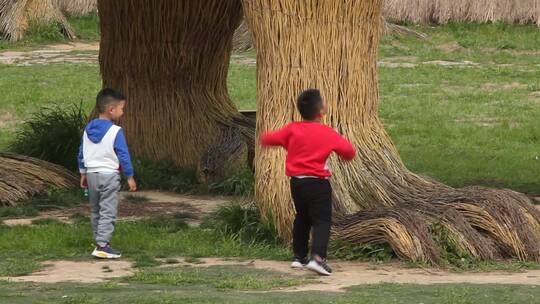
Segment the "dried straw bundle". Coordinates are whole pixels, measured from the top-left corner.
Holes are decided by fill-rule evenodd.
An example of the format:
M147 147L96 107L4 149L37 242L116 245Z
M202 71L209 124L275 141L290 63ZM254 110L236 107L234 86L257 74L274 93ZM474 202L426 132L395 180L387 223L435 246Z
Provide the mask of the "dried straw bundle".
M423 260L436 263L440 258L434 236L427 228L435 223L444 226L460 250L480 259L508 257L524 260L540 260L540 216L525 196L508 190L495 190L479 188L454 189L431 179L410 172L404 165L378 117L377 52L381 26L382 0L362 0L343 2L328 0L318 1L316 5L309 1L279 0L244 0L244 14L252 32L257 53L258 73L258 97L257 130L261 132L283 126L293 119L299 119L295 109L294 99L301 90L312 87L321 88L329 107L325 122L353 141L359 152L358 157L349 165L332 158L330 165L334 174L332 181L337 216L336 237L355 242L388 242L400 257L415 260ZM256 200L264 218L274 223L283 238L290 239L294 208L292 204L284 171L284 151L277 149L265 150L257 149L255 162L256 174Z
M384 5L384 15L392 21L401 22L430 23L435 23L444 24L453 21L478 22L484 23L502 21L512 23L535 23L540 25L540 5L538 0L457 0L453 1L443 0L387 0Z
M33 158L6 153L0 153L0 205L9 206L15 206L17 202L26 199L51 187L58 187L65 188L77 185L77 179L72 173L61 167L50 163Z
M244 20L237 29L234 34L233 39L233 50L240 52L247 51L253 49L253 44L251 34L249 28ZM404 26L402 26L388 22L385 19L382 29L382 35L391 35L395 34L398 35L411 36L415 37L419 39L426 39L427 35L423 33L410 29Z
M0 32L3 36L12 41L17 41L23 38L26 31L31 23L47 23L56 22L61 25L61 30L65 36L71 39L75 38L75 34L54 0L0 0Z
M127 111L121 123L125 129L130 146L135 154L157 160L170 159L180 166L196 168L204 152L220 138L222 128L227 127L235 128L249 143L253 144L254 132L249 123L237 110L228 95L226 83L233 33L240 23L242 16L241 4L239 0L222 1L218 0L203 1L177 0L150 1L144 0L104 0L98 2L102 36L100 52L100 62L104 85L122 90L128 97Z
M97 12L97 0L56 0L60 8L66 15L75 16L83 16L87 15L91 13Z
M253 49L252 39L251 34L247 25L245 21L243 21L234 33L233 40L233 50L240 52L247 51Z

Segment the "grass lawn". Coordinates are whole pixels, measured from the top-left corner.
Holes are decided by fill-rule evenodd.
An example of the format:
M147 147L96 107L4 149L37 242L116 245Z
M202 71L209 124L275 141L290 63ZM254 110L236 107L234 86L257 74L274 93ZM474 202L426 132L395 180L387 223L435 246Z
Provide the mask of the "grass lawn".
M273 273L261 272L231 276L215 274L216 270L209 269L200 271L196 278L158 284L149 284L131 279L128 285L115 282L96 284L29 284L0 282L0 302L13 304L22 303L67 303L71 304L102 303L138 303L143 304L190 303L340 303L393 304L397 303L452 304L486 304L499 303L510 304L514 303L525 304L540 303L540 288L532 286L504 286L464 284L431 286L406 284L382 284L359 286L347 289L345 293L313 292L299 292L295 293L274 291L261 293L258 287L287 286L298 283L290 279L282 278ZM214 284L216 278L220 278L218 285ZM234 273L238 273L244 269L237 269Z
M212 256L258 258L280 260L288 260L290 256L289 249L283 246L263 243L245 243L234 237L224 236L214 231L200 228L188 228L182 220L159 218L145 220L120 222L116 225L114 237L112 242L116 247L121 248L125 257L135 261L140 267L157 265L154 258L164 258L181 256L194 257L208 257ZM24 275L32 272L39 268L39 262L51 259L87 259L94 248L89 218L76 219L76 224L65 224L51 220L43 221L31 226L18 226L10 227L0 225L0 276Z
M344 303L515 303L539 303L540 289L534 286L452 284L440 285L381 284L350 287L343 293L319 292L279 292L280 288L297 287L308 284L315 279L312 275L293 277L282 273L255 269L245 266L221 266L199 267L166 265L175 263L178 256L190 257L188 263L199 264L197 257L210 256L272 259L285 261L290 257L289 249L276 245L260 243L244 243L235 238L222 236L212 231L198 228L189 228L171 219L157 218L155 219L119 222L112 243L123 250L124 260L135 260L136 271L134 275L112 279L104 283L87 284L77 283L15 283L0 280L0 303L140 303ZM39 269L43 260L65 259L88 262L92 245L89 218L77 217L74 224L64 224L50 220L42 220L31 226L0 227L0 276L14 276L28 274ZM103 272L111 272L110 268L102 266Z
M477 184L488 186L505 187L540 195L540 102L540 32L537 27L527 26L450 24L438 27L414 26L413 28L428 34L428 40L390 36L384 38L380 50L380 88L381 98L380 115L407 165L412 170L432 177L454 186ZM101 83L98 66L59 64L55 65L23 67L0 65L0 90L4 92L0 98L0 149L6 149L20 121L41 106L57 104L62 105L82 102L88 110ZM256 66L233 63L229 73L229 88L232 98L240 109L254 109L256 97ZM97 30L92 28L95 17L73 21L88 38L96 38ZM437 60L452 62L471 61L468 65L449 66L425 63ZM402 67L403 63L412 64L412 67ZM242 56L254 56L252 51ZM387 63L398 63L393 67Z

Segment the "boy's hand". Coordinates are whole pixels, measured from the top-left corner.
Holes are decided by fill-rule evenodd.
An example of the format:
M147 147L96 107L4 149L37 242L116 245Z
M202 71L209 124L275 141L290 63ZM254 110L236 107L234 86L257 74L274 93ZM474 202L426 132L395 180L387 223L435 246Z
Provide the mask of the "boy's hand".
M81 174L80 183L80 187L84 189L88 188L86 174Z
M137 187L135 179L133 177L129 177L127 181L129 187L129 191L131 192L135 192L137 189Z

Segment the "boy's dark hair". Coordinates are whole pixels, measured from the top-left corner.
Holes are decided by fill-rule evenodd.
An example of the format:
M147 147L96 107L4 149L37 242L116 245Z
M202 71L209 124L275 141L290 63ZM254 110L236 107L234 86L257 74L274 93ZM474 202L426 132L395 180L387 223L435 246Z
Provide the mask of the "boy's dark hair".
M114 103L118 103L122 101L126 100L126 98L121 92L111 88L103 88L98 94L96 98L96 107L100 114L101 113L105 113L107 109L107 105L108 106Z
M316 119L320 112L322 107L322 97L318 89L309 89L304 91L298 96L297 101L297 107L301 115L304 120L312 120Z

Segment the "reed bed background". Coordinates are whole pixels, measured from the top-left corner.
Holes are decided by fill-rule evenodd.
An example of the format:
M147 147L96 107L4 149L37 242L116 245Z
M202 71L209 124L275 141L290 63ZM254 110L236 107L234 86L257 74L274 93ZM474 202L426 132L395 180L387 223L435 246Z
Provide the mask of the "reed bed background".
M502 22L522 24L533 23L540 25L540 0L456 0L452 1L444 0L386 0L384 3L384 16L388 19L394 22L403 22L444 24L450 22L477 22L481 23L494 22Z

